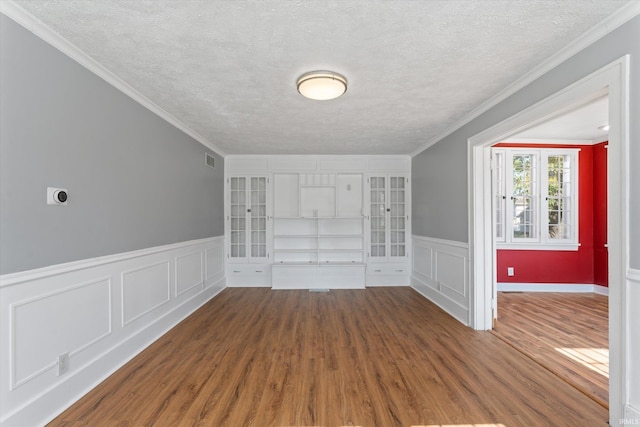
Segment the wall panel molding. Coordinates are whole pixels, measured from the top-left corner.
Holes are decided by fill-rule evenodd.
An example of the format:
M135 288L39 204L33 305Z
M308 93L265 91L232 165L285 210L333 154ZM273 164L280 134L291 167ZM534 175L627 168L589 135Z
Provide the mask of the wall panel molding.
M412 236L413 248L411 286L428 299L436 304L465 325L469 325L469 252L468 245L464 243L420 236Z
M69 353L70 356L90 346L111 333L111 281L109 276L89 282L73 286L15 303L10 305L11 343L10 359L11 381L10 390L17 388L39 375L56 367L56 360L52 358L46 359L47 350L56 349L53 354ZM65 343L54 339L59 330L68 330L79 325ZM88 303L81 305L75 303L81 301ZM97 289L91 295L91 288Z
M65 264L0 277L0 352L9 356L0 361L0 378L8 379L0 383L0 426L44 425L157 339L225 288L224 267L224 236L208 238ZM69 353L69 371L57 377L57 357L64 353Z
M170 265L168 260L163 262L147 265L127 271L121 273L121 296L122 318L122 327L141 317L166 303L170 301L170 287L171 283L170 274Z
M626 275L628 279L636 282L640 282L640 270L634 269L629 268Z
M206 281L205 286L209 285L211 281L224 276L225 271L224 256L224 242L221 244L205 250L205 273Z
M204 282L203 278L206 272L204 270L203 265L204 253L200 251L178 257L175 259L175 296L179 296L199 286L203 286Z

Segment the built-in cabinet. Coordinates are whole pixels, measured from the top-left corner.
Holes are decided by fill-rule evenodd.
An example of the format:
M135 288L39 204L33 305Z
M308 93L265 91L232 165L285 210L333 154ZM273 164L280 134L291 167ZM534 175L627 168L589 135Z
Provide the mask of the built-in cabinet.
M311 288L362 288L366 285L409 285L409 174L410 159L402 157L384 159L373 156L337 156L325 158L321 156L233 156L227 167L227 272L228 286L270 286L276 289ZM400 165L397 173L375 172L376 168L389 169L389 165ZM250 173L250 169L261 169L262 174Z
M399 282L408 283L410 274L409 261L409 214L408 203L410 195L408 174L374 174L367 177L368 191L368 246L367 283L374 285L391 285Z
M269 232L270 222L268 190L269 180L267 176L231 176L227 178L227 209L226 222L228 235L227 242L227 262L230 267L227 270L227 284L239 286L244 285L248 286L253 285L270 286L270 275Z

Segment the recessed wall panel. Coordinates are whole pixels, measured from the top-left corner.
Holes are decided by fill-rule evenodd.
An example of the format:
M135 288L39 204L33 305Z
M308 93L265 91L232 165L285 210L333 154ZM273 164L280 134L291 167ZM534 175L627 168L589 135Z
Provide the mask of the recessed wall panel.
M111 332L111 315L110 278L76 286L50 294L36 297L26 301L17 303L11 306L12 337L12 387L22 384L45 370L56 366L58 355L64 353L72 353L88 346Z
M125 325L139 317L149 312L155 308L169 301L170 293L169 262L163 262L122 273L122 324Z
M441 251L438 251L436 257L436 262L437 280L442 286L454 291L459 294L465 297L465 279L466 275L465 268L465 258L461 256Z
M224 269L224 247L222 244L218 244L214 247L206 249L205 253L206 265L206 270L207 280L212 278L217 275L223 273Z
M194 253L176 258L176 295L180 295L185 292L197 286L201 286L203 283L202 252L196 252Z
M425 276L426 278L433 279L432 268L432 249L428 247L420 246L416 244L414 247L413 268L415 272L419 273Z

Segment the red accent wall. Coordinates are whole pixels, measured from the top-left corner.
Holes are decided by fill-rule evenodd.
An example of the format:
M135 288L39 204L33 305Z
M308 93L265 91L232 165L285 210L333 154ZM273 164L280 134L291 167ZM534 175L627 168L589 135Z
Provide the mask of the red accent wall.
M606 197L607 181L605 143L592 146L576 146L540 144L502 144L496 145L500 147L580 148L578 163L579 175L579 238L580 246L577 251L502 250L497 250L497 281L504 283L545 283L592 284L607 285L607 254L603 244L606 240ZM513 267L515 276L507 276L507 267Z

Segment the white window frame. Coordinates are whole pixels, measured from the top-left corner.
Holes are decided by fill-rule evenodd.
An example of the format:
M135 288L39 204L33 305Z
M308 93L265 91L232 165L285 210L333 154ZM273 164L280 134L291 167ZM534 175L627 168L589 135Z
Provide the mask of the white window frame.
M493 237L497 249L544 250L561 250L576 251L580 247L579 238L579 167L578 154L581 149L573 148L504 147L506 148L492 148L492 178L493 188L492 193ZM535 179L537 186L534 192L536 206L534 210L536 231L535 236L528 238L513 238L513 156L520 154L533 154L536 158L537 169ZM565 239L549 238L548 233L549 226L548 219L548 157L566 155L570 157L570 180L572 193L570 199L569 237ZM497 197L501 197L503 201L501 212L502 232L502 238L497 237ZM496 154L504 156L500 166L496 160ZM499 169L501 166L502 180L498 181Z

